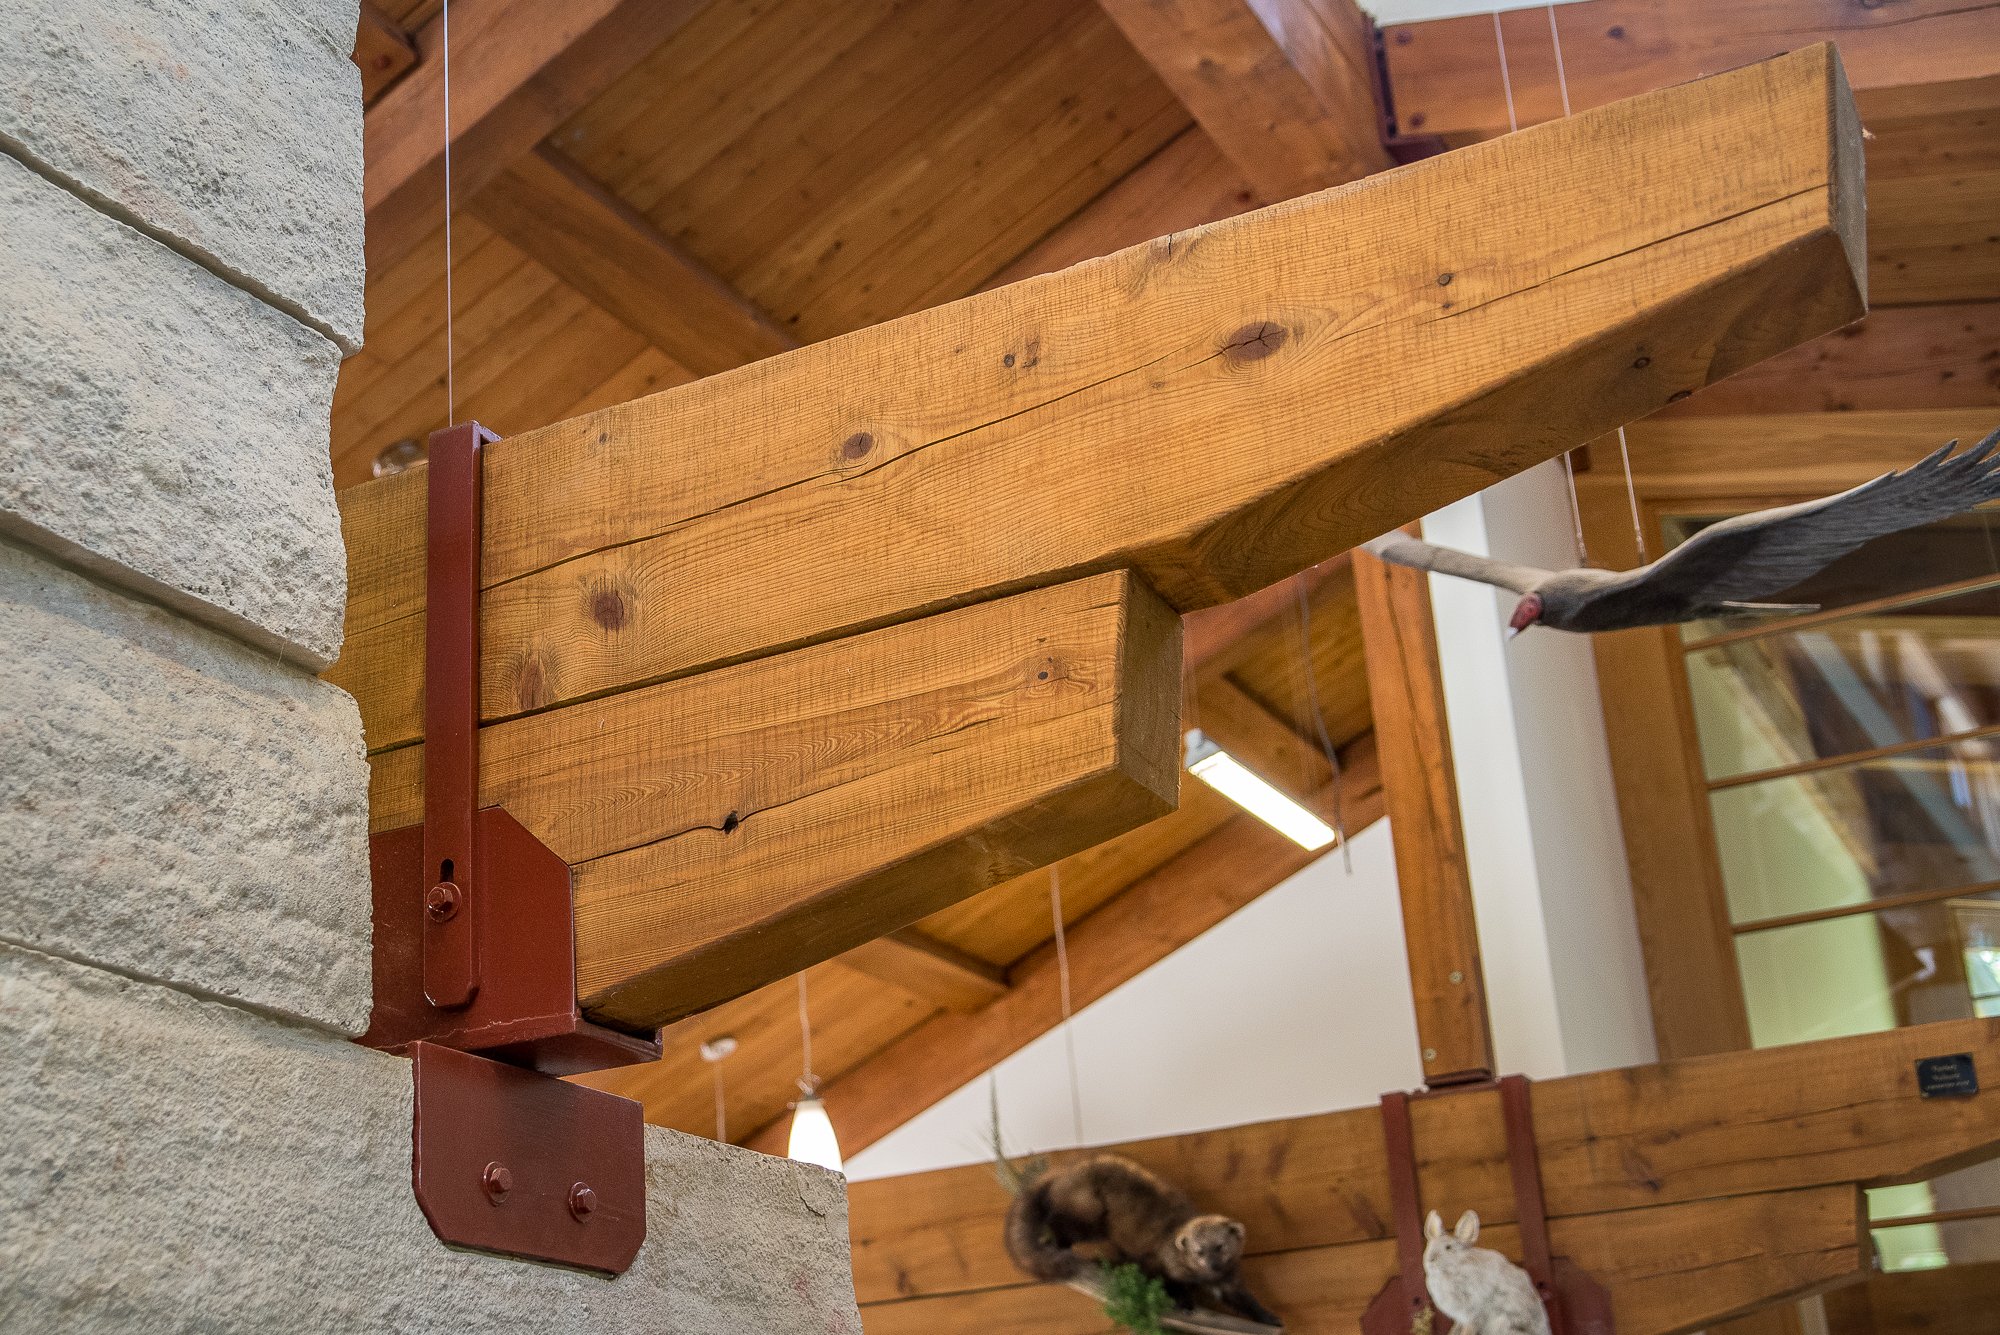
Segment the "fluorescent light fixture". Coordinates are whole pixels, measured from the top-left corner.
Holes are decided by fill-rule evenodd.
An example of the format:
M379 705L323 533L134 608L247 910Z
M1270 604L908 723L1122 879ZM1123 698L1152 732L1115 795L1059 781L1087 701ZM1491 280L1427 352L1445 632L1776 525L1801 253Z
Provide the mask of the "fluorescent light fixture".
M1186 733L1186 767L1203 781L1307 850L1318 850L1334 842L1337 836L1334 829L1302 806L1258 776L1197 729Z
M844 1172L843 1160L831 1122L823 1103L818 1097L809 1095L796 1102L786 1156L794 1160L812 1163L835 1172Z

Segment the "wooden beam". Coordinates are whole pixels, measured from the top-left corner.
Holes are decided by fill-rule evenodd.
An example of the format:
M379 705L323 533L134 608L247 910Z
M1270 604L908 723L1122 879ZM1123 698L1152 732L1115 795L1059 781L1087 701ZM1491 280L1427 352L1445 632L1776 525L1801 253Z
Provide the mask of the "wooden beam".
M1994 1323L1995 1295L2000 1293L2000 1261L1987 1260L1968 1264L1956 1261L1942 1268L1873 1275L1866 1284L1854 1286L1828 1298L1826 1308L1828 1335L1989 1335Z
M1100 0L1101 6L1217 145L1269 199L1283 199L1359 178L1392 165L1383 144L1374 88L1374 25L1352 0Z
M503 806L574 868L578 994L592 1018L637 1029L669 1022L898 929L977 890L1089 846L1172 810L1180 767L1178 623L1133 577L1117 571L728 669L483 728L480 804ZM370 815L378 831L421 821L423 747L414 745L374 757Z
M495 719L805 644L1097 569L1133 565L1179 612L1238 598L1860 313L1855 122L1828 47L1675 88L876 327L495 444L488 451L482 621L486 718ZM417 735L418 664L410 631L422 604L422 469L351 490L344 508L352 569L347 650L329 677L355 694L376 748ZM615 635L595 615L609 589L625 609ZM1734 148L1748 136L1763 146L1748 168Z
M1501 13L1508 77L1503 83L1494 19L1489 13L1387 26L1383 33L1388 82L1400 128L1457 142L1505 133L1509 128L1508 89L1518 123L1529 126L1564 114L1550 14L1560 35L1562 71L1572 109L1580 111L1820 42L1837 41L1852 87L1863 96L1880 93L1883 111L1897 110L1896 91L2000 74L2000 1L1905 0L1890 6L1841 0L1582 0L1573 3Z
M843 965L932 1001L955 1013L977 1012L1006 993L1008 984L1005 971L953 946L910 928L870 940L838 957Z
M1305 570L1298 575L1229 603L1188 613L1184 620L1184 669L1192 678L1213 669L1226 672L1229 658L1254 647L1253 642L1269 629L1294 620L1299 616L1298 599L1301 588L1309 599L1324 585L1346 570L1349 557L1346 552Z
M1470 877L1464 842L1427 575L1422 572L1387 564L1363 549L1353 554L1368 681L1392 839L1425 1081L1433 1086L1489 1078L1496 1071Z
M545 145L523 155L470 203L475 216L695 375L710 375L798 347L799 342L636 211L597 184L569 159Z
M553 7L540 0L459 0L452 15L451 161L454 199L471 200L514 162L662 43L700 9L704 0L571 0ZM443 221L444 87L442 15L418 34L419 64L366 112L364 131L367 266L377 273L431 233Z
M1320 857L1307 851L1245 813L1177 855L1069 929L1067 939L1073 1008L1082 1008L1113 990ZM825 1087L825 1096L845 1153L854 1154L1054 1027L1061 1019L1060 982L1052 941L1009 970L1009 992L977 1014L939 1014ZM1342 752L1342 782L1350 832L1358 832L1380 816L1380 795L1371 739L1359 739ZM768 1153L783 1153L784 1124L780 1118L743 1142Z
M372 0L361 0L358 25L352 59L361 72L363 106L372 105L391 86L414 66L418 59L416 47L404 30L386 17Z
M1946 304L1876 308L1861 322L1817 339L1757 365L1660 412L1661 418L1940 408L2000 408L2000 301Z
M1858 1242L1856 1194L1848 1187L1824 1187L1630 1210L1555 1222L1550 1229L1551 1250L1587 1268L1609 1291L1618 1335L1683 1335L1773 1299L1799 1297L1852 1281L1866 1273L1866 1254ZM1393 1242L1253 1254L1244 1263L1248 1285L1299 1335L1355 1331L1363 1311L1397 1264ZM1020 1284L897 1301L862 1302L868 1335L944 1335L995 1330L1033 1330L1039 1335L1098 1335L1106 1329L1101 1308L1065 1288ZM1520 1257L1519 1233L1509 1225L1481 1230L1480 1244ZM1005 1199L994 1182L980 1196L996 1236ZM869 1221L853 1211L857 1240Z
M1596 1231L1609 1249L1618 1239L1594 1226L1611 1213L1837 1187L1847 1200L1848 1238L1857 1241L1861 1220L1852 1187L1918 1180L1990 1157L2000 1148L2000 1096L1925 1100L1917 1090L1915 1064L1922 1057L1970 1051L1981 1068L2000 1065L2000 1020L1964 1020L1794 1046L1720 1055L1536 1082L1532 1101L1547 1208L1560 1252ZM1387 1247L1394 1230L1378 1107L1372 1107L1121 1145L1117 1150L1161 1172L1205 1206L1245 1221L1252 1251ZM857 1296L863 1304L1019 1284L996 1227L1000 1193L989 1166L975 1166L853 1184L849 1190ZM1483 1090L1411 1103L1423 1200L1450 1212L1474 1208L1489 1229L1516 1222L1498 1093ZM1694 1261L1701 1240L1684 1236L1680 1254ZM1395 1265L1385 1249L1376 1286Z

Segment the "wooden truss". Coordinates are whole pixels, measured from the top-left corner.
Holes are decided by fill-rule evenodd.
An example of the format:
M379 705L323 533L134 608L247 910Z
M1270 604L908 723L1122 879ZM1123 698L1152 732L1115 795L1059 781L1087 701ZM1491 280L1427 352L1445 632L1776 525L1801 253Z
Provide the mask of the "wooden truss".
M1859 131L1837 58L1824 46L1617 104L825 342L490 446L484 470L481 802L502 805L575 869L579 993L591 1018L639 1028L691 1013L897 929L968 894L1145 822L1177 799L1180 665L1176 616L1246 594L1862 314ZM374 826L407 824L420 771L425 475L421 469L349 492L343 508L353 566L346 653L328 675L359 700L374 765Z

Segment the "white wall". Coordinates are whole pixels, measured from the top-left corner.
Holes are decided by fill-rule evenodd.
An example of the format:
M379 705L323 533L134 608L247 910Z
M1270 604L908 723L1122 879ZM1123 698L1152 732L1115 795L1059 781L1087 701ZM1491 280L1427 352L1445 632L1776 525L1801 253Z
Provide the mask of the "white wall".
M1469 3L1465 0L1363 0L1363 8L1381 25L1486 13L1495 11L1546 7L1542 0L1499 0L1495 3ZM1557 0L1558 3L1570 3L1572 0Z
M1383 821L1354 837L1351 875L1338 852L1328 855L1080 1013L1074 1025L1086 1144L1107 1144L1365 1105L1387 1090L1414 1087L1421 1079L1388 826ZM848 1161L852 1180L912 1173L983 1160L988 1155L989 1081L982 1076ZM1075 1147L1064 1038L1057 1029L994 1068L1010 1153Z

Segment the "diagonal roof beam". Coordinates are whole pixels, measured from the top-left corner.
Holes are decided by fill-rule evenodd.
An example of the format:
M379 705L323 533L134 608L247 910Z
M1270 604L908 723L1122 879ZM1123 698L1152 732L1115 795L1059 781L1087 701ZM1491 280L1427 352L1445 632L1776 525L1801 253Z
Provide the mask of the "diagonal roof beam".
M1392 165L1382 142L1374 85L1374 25L1352 0L1100 0L1101 6L1202 127L1268 199L1283 199L1364 176Z

